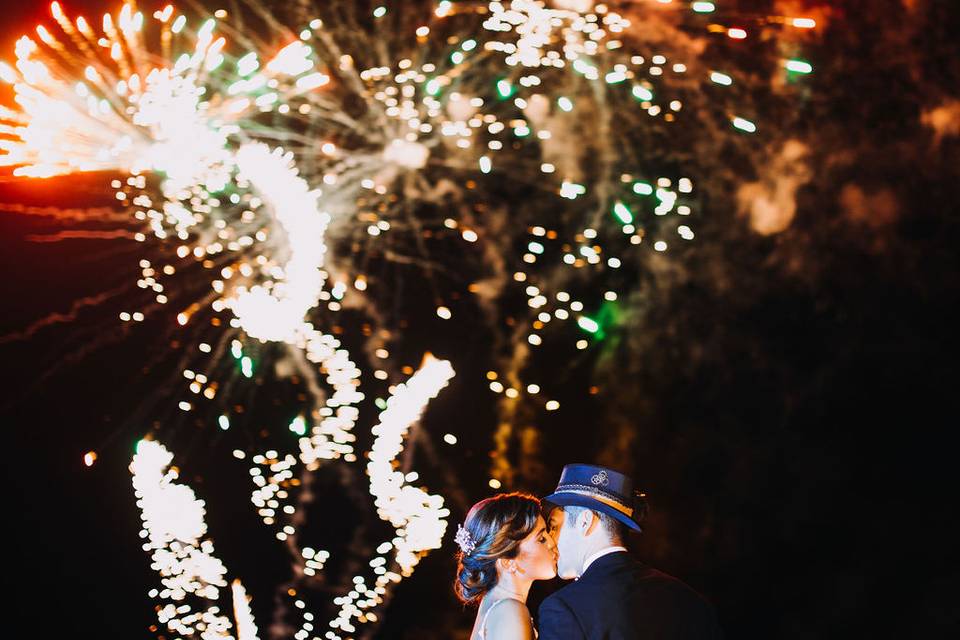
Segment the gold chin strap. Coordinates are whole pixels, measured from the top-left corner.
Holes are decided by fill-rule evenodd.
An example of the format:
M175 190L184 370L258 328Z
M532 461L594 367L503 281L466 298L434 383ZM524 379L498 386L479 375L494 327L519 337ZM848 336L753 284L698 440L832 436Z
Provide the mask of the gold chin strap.
M633 508L629 508L615 501L610 499L605 496L587 491L575 489L564 489L555 493L559 494L570 493L589 497L610 507L632 518L634 510Z

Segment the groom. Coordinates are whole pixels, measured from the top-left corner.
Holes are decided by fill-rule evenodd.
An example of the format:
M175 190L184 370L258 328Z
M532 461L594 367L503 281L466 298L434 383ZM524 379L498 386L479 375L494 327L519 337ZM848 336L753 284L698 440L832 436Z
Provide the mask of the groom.
M545 599L539 610L539 640L596 640L607 639L630 640L714 640L722 637L712 608L702 597L681 581L633 559L622 544L627 530L639 531L642 514L638 513L631 479L611 469L585 464L572 464L564 467L556 491L544 499L558 507L551 512L548 530L556 541L559 554L558 573L561 578L576 580Z

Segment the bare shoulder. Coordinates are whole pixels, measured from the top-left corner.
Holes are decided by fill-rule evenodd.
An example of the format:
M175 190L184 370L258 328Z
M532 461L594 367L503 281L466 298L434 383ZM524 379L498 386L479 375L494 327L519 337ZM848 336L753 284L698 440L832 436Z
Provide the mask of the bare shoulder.
M486 626L487 636L490 640L496 640L502 638L506 638L522 640L532 640L534 636L530 613L527 607L524 603L511 599L507 599L498 604L490 613Z

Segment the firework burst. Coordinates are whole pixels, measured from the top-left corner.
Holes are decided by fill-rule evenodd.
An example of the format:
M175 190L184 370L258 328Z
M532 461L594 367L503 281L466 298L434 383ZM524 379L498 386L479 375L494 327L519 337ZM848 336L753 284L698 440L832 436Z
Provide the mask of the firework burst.
M301 533L312 474L329 462L356 463L361 368L330 330L331 318L352 306L375 326L365 344L376 381L398 383L385 394L364 482L378 516L395 530L362 571L340 586L327 638L354 637L375 625L395 583L410 575L422 555L440 546L449 514L442 497L417 487L417 472L395 470L426 404L448 383L456 363L429 358L403 384L385 349L398 334L388 310L395 301L373 266L411 263L419 267L439 319L458 321L449 287L437 286L434 275L445 269L462 274L495 339L486 384L500 399L491 478L494 489L537 474L537 433L534 427L516 428L560 407L547 382L528 373L539 349L573 340L581 353L617 328L620 302L673 246L692 240L700 201L695 189L697 137L745 138L762 126L744 85L755 89L758 82L725 67L715 51L757 34L812 28L811 20L781 16L726 19L712 2L517 1L415 3L402 8L361 3L325 3L290 29L260 2L194 22L171 6L145 17L131 2L97 28L51 4L58 32L42 27L17 41L15 64L0 63L0 78L13 86L15 106L0 108L0 163L24 180L93 171L111 172L110 189L130 221L120 222L114 209L102 217L104 228L131 234L143 247L138 285L152 297L147 307L119 315L127 323L171 307L185 348L173 375L185 393L177 408L225 431L243 418L234 410L256 368L299 380L308 391L275 431L297 443L234 450L235 458L251 461L252 502L262 520L291 553L293 579L278 589L282 620L288 603L301 611L297 638L313 632L316 617L295 594L316 584L331 553L304 544ZM173 495L169 451L146 441L132 468L140 498ZM214 608L196 614L168 603L162 607L162 621L176 633L225 633L231 622ZM211 559L203 578L179 589L214 602L226 571ZM242 585L233 585L234 619L242 638L258 633ZM202 514L191 506L195 521L172 554L204 552ZM775 72L804 75L812 69L800 58L776 58ZM143 503L148 532L168 527L153 501ZM174 543L172 538L150 547L155 556ZM179 569L159 567L164 582ZM156 597L178 600L170 586Z

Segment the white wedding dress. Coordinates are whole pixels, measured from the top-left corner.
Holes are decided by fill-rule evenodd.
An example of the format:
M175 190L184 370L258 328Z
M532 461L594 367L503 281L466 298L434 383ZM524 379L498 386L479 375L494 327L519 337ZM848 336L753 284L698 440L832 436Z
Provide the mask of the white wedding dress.
M490 614L496 606L505 601L514 599L512 598L503 598L498 600L491 605L486 612L481 623L479 631L479 636L480 640L486 640L486 624ZM534 639L538 636L536 629L533 628ZM533 627L533 620L531 616L531 627Z

